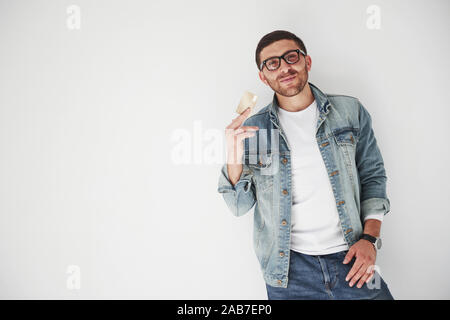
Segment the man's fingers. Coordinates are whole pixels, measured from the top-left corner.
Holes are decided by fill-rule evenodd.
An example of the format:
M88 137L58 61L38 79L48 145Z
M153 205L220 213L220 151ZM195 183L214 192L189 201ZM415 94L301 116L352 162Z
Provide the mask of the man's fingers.
M247 110L243 112L238 116L232 120L231 124L229 125L231 128L235 128L239 127L246 118L248 113L249 113L250 109L248 108Z
M241 116L245 116L250 112L251 108L249 107L243 111L240 115Z
M234 119L232 121L228 127L226 128L230 128L235 129L242 125L242 124L247 117L247 116L251 109L249 107L238 116Z
M236 135L237 140L242 140L248 137L252 137L256 135L256 133L254 132L243 132L241 133Z
M356 259L356 260L353 266L349 272L345 280L348 281L353 278L353 277L358 271L363 264L363 263L360 259Z
M370 282L373 277L375 273L375 271L372 271L369 275L365 282L367 283Z
M364 274L365 274L368 266L365 264L363 264L356 274L352 279L349 284L351 288Z
M254 132L260 129L256 126L244 126L236 129L230 129L228 128L224 131L226 131L226 135L228 139L232 139L234 136L243 132Z
M247 131L255 131L260 129L256 126L242 126L244 127L240 127L234 131L235 134L239 134L239 133Z
M346 264L350 261L351 261L351 260L355 254L356 253L352 250L349 250L349 251L346 255L344 259L343 263Z
M367 283L372 279L375 273L375 266L374 264L370 266L369 267L367 270L368 276L366 280L364 281Z
M370 276L371 278L372 274L372 273L369 267L366 271L359 281L357 285L358 288L360 288L365 284L363 283L367 283Z
M226 132L225 137L226 135L227 150L236 151L234 152L242 153L244 148L242 141L246 138L252 137L256 135L256 131L259 130L259 126L245 126L237 129L230 129L228 128L224 131Z

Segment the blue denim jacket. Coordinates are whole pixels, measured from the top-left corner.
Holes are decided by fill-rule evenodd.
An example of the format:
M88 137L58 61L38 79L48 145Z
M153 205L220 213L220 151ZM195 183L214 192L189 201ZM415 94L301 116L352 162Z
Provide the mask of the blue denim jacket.
M292 184L290 147L278 119L278 101L274 92L273 101L268 105L244 121L243 126L259 126L258 134L245 140L242 161L243 171L238 182L233 186L228 178L227 165L223 165L219 178L218 191L223 197L228 207L235 216L241 216L247 213L255 204L253 230L253 245L266 283L272 286L286 288L288 283L288 273L290 254ZM318 146L328 173L334 195L341 226L345 239L349 247L358 241L363 229L364 216L375 213L389 213L390 203L386 193L386 175L383 160L372 128L370 115L357 98L343 95L324 94L313 84L309 83L319 111L316 136Z

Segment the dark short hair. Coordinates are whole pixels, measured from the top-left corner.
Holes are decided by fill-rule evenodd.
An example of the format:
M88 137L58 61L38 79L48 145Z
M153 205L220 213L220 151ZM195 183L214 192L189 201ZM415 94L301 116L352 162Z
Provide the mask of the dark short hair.
M307 51L303 41L294 34L288 31L282 30L277 30L263 36L259 42L257 46L255 54L255 58L258 70L259 70L261 62L260 58L260 54L263 49L273 43L280 40L286 39L295 41L301 50L303 50L307 55Z

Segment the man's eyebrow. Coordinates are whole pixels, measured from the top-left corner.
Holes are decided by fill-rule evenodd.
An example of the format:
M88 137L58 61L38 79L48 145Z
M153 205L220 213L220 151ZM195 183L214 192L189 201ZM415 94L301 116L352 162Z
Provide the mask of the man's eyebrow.
M295 49L290 49L286 51L279 56L272 56L265 59L263 61L273 58L277 58L285 54L290 51L297 50Z

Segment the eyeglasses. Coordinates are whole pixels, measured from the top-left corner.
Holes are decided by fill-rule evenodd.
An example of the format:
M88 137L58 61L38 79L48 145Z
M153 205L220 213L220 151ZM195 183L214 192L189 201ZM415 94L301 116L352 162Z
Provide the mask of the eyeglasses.
M281 64L281 58L289 64L293 64L299 61L300 57L299 53L302 53L303 56L306 56L305 52L299 49L294 49L296 50L291 50L278 57L272 57L265 60L260 64L260 70L261 72L264 66L264 64L269 71L274 71L278 69Z

